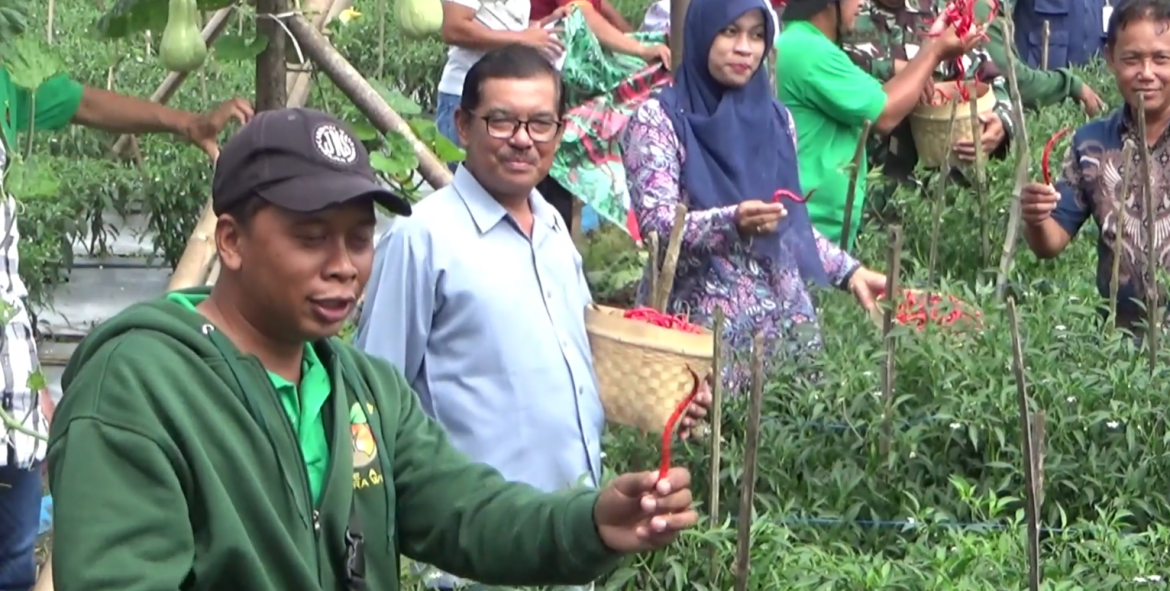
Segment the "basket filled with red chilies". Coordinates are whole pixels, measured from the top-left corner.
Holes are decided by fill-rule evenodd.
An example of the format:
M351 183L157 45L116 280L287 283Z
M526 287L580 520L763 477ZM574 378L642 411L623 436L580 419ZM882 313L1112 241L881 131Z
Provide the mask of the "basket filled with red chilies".
M608 420L655 433L662 431L670 422L681 402L691 394L695 385L695 370L706 374L713 365L714 342L712 332L689 322L683 317L664 314L650 308L640 308L629 310L593 305L585 310L585 319L600 395Z
M924 99L910 114L911 131L920 162L929 167L939 167L943 165L949 147L960 141L968 141L978 137L983 125L971 116L969 102L974 99L978 115L984 115L994 111L996 99L989 84L981 83L935 82L930 99ZM952 100L957 102L953 131L951 125ZM955 165L958 161L952 152L951 163Z
M915 289L903 289L894 311L894 324L911 327L924 332L930 324L942 329L977 330L983 327L982 313L974 306L952 295L946 295ZM879 328L883 327L884 319L884 310L880 306L869 314L871 318ZM878 297L879 304L885 299L884 294Z

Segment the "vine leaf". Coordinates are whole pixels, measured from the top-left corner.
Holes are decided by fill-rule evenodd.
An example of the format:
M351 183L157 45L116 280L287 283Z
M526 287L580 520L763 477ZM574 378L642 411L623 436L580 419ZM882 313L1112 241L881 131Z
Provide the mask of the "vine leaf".
M258 36L252 37L234 34L225 34L216 40L213 46L216 57L225 62L245 62L252 61L267 48L268 40L267 36Z
M65 71L64 65L36 36L24 35L3 43L0 47L0 55L13 83L19 88L34 91L50 78Z
M397 90L389 88L377 81L369 80L370 84L386 103L398 114L405 117L413 116L421 114L422 110L420 106L404 94Z

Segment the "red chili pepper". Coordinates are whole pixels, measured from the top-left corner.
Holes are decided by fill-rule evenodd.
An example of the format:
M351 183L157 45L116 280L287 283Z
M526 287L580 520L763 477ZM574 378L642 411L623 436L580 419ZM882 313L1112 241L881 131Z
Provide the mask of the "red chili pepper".
M629 310L622 314L624 318L645 322L660 327L695 334L700 334L704 331L702 327L689 322L686 317L680 314L672 316L658 311L652 308L643 307Z
M1042 155L1042 172L1046 184L1052 185L1052 181L1050 171L1050 155L1059 139L1071 129L1069 128L1064 128L1052 135L1047 142Z
M806 203L809 198L815 193L815 189L809 192L806 196L802 197L789 190L779 189L773 193L773 203L780 203L780 199L784 197L798 203Z
M666 478L671 465L671 453L675 428L677 424L698 393L700 384L700 379L697 373L688 365L687 370L691 375L693 382L691 391L678 405L668 419L662 437L661 457L658 480L660 481Z

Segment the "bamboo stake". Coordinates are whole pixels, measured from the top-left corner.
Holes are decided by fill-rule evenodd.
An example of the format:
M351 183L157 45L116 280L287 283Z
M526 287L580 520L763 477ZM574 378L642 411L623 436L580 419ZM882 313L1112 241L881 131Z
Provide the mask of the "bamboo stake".
M654 231L650 231L645 237L644 243L649 255L648 261L649 271L647 281L648 279L647 300L646 305L653 308L657 305L657 294L660 275L660 265L659 254L660 242L658 234Z
M979 208L981 243L981 268L985 268L990 264L991 250L989 231L989 206L987 193L986 167L986 161L981 139L982 126L980 122L980 114L978 108L978 83L973 81L970 86L970 95L972 99L968 101L974 137L973 144L975 151L975 188L978 198ZM986 92L992 92L990 86ZM993 112L992 116L996 116Z
M718 526L721 500L720 488L721 476L722 408L723 386L723 335L725 320L725 315L721 306L715 306L713 327L714 337L712 386L710 447L711 451L709 483L709 525L712 529ZM718 567L720 556L716 547L711 546L711 572L713 587L718 589L718 576L721 571Z
M933 285L936 277L935 273L938 255L938 245L940 237L946 185L949 178L949 171L944 168L940 173L936 188L935 199L932 205L932 224L928 260L928 284ZM957 97L951 97L951 110L947 137L954 137L954 133L958 104ZM952 142L947 142L944 152L943 163L949 163L952 149ZM970 102L974 105L975 101Z
M740 501L737 528L736 574L735 591L747 591L749 580L751 552L751 531L756 480L764 381L763 368L764 348L763 333L758 333L753 340L749 410L745 447L744 466L741 483Z
M887 271L886 291L888 304L883 316L883 336L885 343L885 356L882 374L882 397L884 409L883 418L883 436L880 447L883 458L888 458L891 446L895 372L896 368L896 341L893 335L894 317L898 305L901 299L899 282L901 269L902 236L901 225L891 225L888 232Z
M676 205L674 218L663 259L653 307L662 312L666 313L674 283L678 260L680 253L682 236L686 222L687 208L680 203Z
M1157 255L1156 217L1157 211L1154 193L1144 103L1141 93L1137 93L1137 109L1138 145L1142 178L1142 202L1145 215L1146 250L1145 259L1147 323L1146 331L1148 340L1149 368L1151 373L1155 372L1159 345L1160 329L1157 277L1159 262Z
M1015 379L1020 420L1022 449L1024 457L1025 489L1025 509L1027 532L1027 555L1029 567L1029 591L1039 591L1042 579L1039 550L1039 518L1038 481L1035 471L1037 457L1034 444L1032 423L1029 419L1030 414L1026 375L1018 318L1014 298L1008 297L1007 302L1007 310L1012 343L1012 368Z
M210 46L223 32L226 28L234 8L229 7L218 10L209 18L201 33L204 42ZM175 93L187 78L189 74L178 72L170 72L150 97L150 101L165 105L173 97ZM119 155L124 152L133 135L129 134L122 134L113 145L112 150L115 155Z
M842 233L839 243L840 248L848 252L850 244L851 225L856 195L857 184L861 168L860 164L866 153L866 147L873 122L866 120L863 125L854 154L852 162L852 168L848 185L842 229Z
M1013 197L996 282L996 297L1002 300L1006 294L1008 279L1017 244L1022 215L1021 208L1021 197L1023 188L1029 181L1031 163L1028 138L1024 113L1017 77L1015 73L1015 62L1014 51L1006 51L1006 73L1008 78L1013 110L1012 116L1015 128L1013 141L1016 147L1017 159ZM1005 38L1012 39L1014 24L1008 11L1002 18Z
M1050 22L1049 20L1043 20L1042 37L1042 45L1040 70L1047 71L1049 64L1049 46L1051 33Z
M1133 170L1132 161L1134 145L1131 141L1126 141L1124 147L1121 161L1124 167L1122 174L1123 180L1115 207L1116 213L1114 247L1113 259L1111 263L1109 302L1109 308L1112 327L1116 328L1118 319L1117 314L1121 259L1124 254L1123 242L1125 235L1127 206Z
M55 7L55 0L48 0L47 6L46 27L46 39L47 45L52 46L54 42Z
M405 137L419 158L418 172L431 187L437 189L448 185L453 178L450 169L432 153L428 147L417 138L406 121L392 109L363 76L339 53L322 33L300 15L293 15L287 19L288 28L305 56L314 62L374 125L381 133L396 133Z

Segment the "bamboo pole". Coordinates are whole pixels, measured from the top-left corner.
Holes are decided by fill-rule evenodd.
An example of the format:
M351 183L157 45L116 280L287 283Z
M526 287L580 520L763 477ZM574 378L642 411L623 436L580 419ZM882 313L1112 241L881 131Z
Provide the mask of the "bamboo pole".
M1016 146L1017 162L1012 201L996 282L996 298L1002 300L1006 294L1013 259L1015 254L1022 215L1021 194L1029 179L1031 161L1026 124L1018 82L1015 72L1015 59L1012 51L1006 51L1006 72L1009 84L1009 91L1012 101L1015 135L1012 141ZM1013 39L1014 24L1008 11L1003 20L1004 34L1007 39Z
M753 523L753 509L757 479L758 456L763 392L765 378L763 373L764 345L763 333L758 333L753 340L749 408L745 446L743 471L741 476L740 500L737 524L737 540L734 591L748 591L749 582L751 555L751 527Z
M361 74L339 53L322 33L301 16L295 15L286 20L289 29L305 56L314 62L374 125L383 133L398 133L406 138L419 158L418 170L426 182L437 189L449 184L453 177L449 168L431 152L429 148L416 137L406 121L393 110Z
M203 28L201 34L204 42L210 45L219 37L226 28L233 9L229 7L221 9L212 14ZM170 72L150 97L150 101L165 105L188 77L188 73ZM122 134L113 145L112 150L115 155L119 155L125 151L133 136L129 134Z

